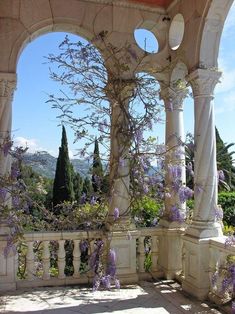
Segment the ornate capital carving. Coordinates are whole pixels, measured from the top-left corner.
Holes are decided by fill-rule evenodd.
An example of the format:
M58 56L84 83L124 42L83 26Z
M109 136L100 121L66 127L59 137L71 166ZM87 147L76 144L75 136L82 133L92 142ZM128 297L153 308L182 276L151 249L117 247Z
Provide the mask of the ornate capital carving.
M207 69L198 69L188 75L187 78L188 82L192 85L193 93L194 97L213 97L213 95L214 89L217 83L218 83L222 73L218 71Z
M161 99L164 100L165 105L165 109L170 111L175 110L182 110L183 108L183 102L184 100L187 96L187 89L185 88L169 87L168 87L161 90L160 95Z
M7 98L11 98L16 87L16 74L14 73L0 73L0 97Z

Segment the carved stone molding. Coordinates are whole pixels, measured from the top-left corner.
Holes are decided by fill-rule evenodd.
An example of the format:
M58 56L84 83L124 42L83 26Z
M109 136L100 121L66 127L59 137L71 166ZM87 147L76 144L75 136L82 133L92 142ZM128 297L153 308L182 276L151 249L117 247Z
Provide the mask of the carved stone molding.
M16 74L14 73L0 73L0 97L9 98L11 98L16 87Z
M197 69L186 77L187 81L191 84L193 91L194 98L195 97L204 97L208 96L209 97L213 97L213 95L214 89L217 83L218 83L222 73L218 71L214 70L206 69Z
M187 96L187 90L185 89L180 89L173 87L168 87L161 90L160 95L161 99L165 102L165 109L169 111L176 110L182 110L183 108L183 104L184 100Z

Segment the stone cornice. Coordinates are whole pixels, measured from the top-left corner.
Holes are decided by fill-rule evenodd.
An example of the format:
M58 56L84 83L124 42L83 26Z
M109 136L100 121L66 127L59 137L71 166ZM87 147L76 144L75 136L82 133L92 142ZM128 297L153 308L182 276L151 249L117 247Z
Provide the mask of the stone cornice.
M122 0L83 0L86 2L90 2L94 3L111 5L116 6L128 8L138 9L143 10L150 12L154 12L162 14L167 14L166 10L162 8L158 7L151 7L147 5L140 4Z

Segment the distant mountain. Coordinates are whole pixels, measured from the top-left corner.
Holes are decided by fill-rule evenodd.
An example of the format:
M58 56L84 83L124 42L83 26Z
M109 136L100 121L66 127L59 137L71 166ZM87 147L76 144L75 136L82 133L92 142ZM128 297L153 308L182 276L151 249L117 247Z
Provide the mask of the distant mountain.
M26 153L24 157L24 162L28 165L32 167L34 171L46 177L50 178L54 178L56 167L57 158L56 158L52 156L48 153L43 151L44 152L35 153L37 154ZM75 172L79 172L84 178L87 175L91 166L88 161L83 160L79 159L72 159L70 160L73 165Z

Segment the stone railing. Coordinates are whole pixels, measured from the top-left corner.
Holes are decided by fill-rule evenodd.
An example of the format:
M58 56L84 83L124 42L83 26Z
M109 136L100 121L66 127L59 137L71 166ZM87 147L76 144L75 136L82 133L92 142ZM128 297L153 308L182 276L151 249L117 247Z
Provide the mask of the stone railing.
M43 232L26 233L23 240L18 247L18 257L16 265L16 287L31 287L53 285L62 285L92 283L93 278L93 274L86 259L82 254L80 248L81 241L87 240L89 246L87 254L91 254L94 249L94 244L97 239L101 239L105 240L107 237L111 238L111 247L117 252L117 276L122 283L133 283L143 279L162 276L162 273L158 266L159 240L159 236L161 236L161 229L155 228L144 228L140 229L127 231L116 231L105 236L101 231Z
M210 291L209 296L210 300L217 304L224 304L232 299L233 289L234 274L231 273L231 267L234 267L232 271L235 271L235 245L226 245L226 237L220 238L211 239L209 244L210 256L209 264L210 284Z

